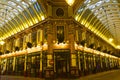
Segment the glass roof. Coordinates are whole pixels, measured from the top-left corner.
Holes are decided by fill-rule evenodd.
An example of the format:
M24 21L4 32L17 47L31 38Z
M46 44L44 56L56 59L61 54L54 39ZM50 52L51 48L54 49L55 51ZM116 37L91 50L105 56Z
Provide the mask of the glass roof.
M0 40L4 39L25 29L37 23L39 22L37 21L41 21L44 20L45 16L46 16L43 10L43 9L40 4L37 0L0 0Z
M111 45L116 44L120 44L120 35L117 34L120 34L120 30L119 32L120 28L120 1L118 0L85 0L83 4L82 4L78 10L75 15L75 19L81 23L81 24L86 25L84 26L90 29L90 30L94 32L99 36L103 38L107 41L109 38L113 38L114 39L114 43ZM94 30L93 28L94 26ZM86 14L88 15L85 15Z

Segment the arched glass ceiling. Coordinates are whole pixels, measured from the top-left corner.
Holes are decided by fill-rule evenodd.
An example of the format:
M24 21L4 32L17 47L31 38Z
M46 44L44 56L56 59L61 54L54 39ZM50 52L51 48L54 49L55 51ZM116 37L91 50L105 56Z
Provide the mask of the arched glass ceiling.
M75 19L89 29L95 33L109 43L115 47L119 44L120 44L120 35L117 34L120 34L120 2L117 0L85 0L83 4L82 5L78 10L75 15ZM112 38L115 40L112 43L110 42L109 41L110 38Z
M38 2L37 0L0 0L0 40L2 40L12 35L16 34L16 33L21 31L33 25L34 24L38 23L40 21L44 20L45 16L46 16L44 12L42 7L41 6Z

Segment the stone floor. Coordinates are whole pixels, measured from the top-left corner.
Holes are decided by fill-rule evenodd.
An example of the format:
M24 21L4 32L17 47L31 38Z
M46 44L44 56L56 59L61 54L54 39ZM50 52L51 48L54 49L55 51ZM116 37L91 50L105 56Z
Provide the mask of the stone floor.
M82 77L78 80L120 80L120 70L111 70L113 71L109 71L95 74L83 77Z
M120 69L118 70L113 70L99 73L86 76L78 78L79 79L54 79L55 80L120 80ZM34 78L24 77L16 76L0 76L0 80L44 80L46 79ZM49 80L53 80L53 79L49 79Z

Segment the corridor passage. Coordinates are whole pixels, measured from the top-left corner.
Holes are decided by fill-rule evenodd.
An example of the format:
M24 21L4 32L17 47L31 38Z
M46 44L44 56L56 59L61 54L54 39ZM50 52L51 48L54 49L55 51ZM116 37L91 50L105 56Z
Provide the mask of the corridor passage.
M120 68L119 70L115 70L103 72L90 75L78 78L79 79L64 79L58 78L60 79L53 79L56 80L120 80ZM27 77L28 78L22 77L15 76L17 77L13 76L15 77L11 76L0 76L1 77L0 80L45 80L45 79L35 78L29 78ZM52 79L47 79L48 80L54 80Z

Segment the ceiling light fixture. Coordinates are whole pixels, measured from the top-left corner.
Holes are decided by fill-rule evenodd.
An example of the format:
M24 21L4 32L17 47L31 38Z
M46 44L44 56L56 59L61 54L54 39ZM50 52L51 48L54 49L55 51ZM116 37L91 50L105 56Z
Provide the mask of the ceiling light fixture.
M65 0L69 6L72 6L74 4L75 0Z

